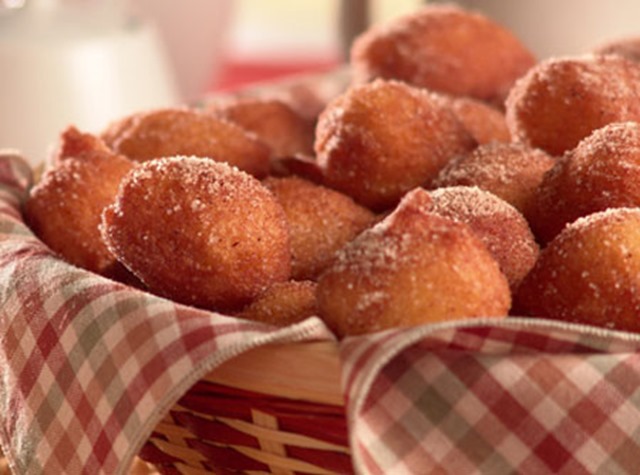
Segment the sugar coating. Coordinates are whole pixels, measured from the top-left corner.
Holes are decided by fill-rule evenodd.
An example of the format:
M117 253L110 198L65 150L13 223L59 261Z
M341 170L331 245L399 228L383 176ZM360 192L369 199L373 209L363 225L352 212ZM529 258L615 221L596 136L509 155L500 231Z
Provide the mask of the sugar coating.
M284 213L269 191L255 178L228 164L194 156L178 156L150 160L140 165L123 180L116 201L103 213L102 234L112 252L153 291L178 301L216 310L230 310L242 305L275 282L288 279L290 274L290 254L288 230Z
M559 156L576 146L578 142L594 130L613 122L640 119L640 105L637 100L640 89L640 65L619 56L589 54L576 56L548 59L537 64L514 85L506 101L506 119L511 135L518 141L543 149L553 155Z
M315 279L333 260L335 252L374 222L375 216L372 212L356 203L349 197L339 192L297 177L276 178L271 177L262 182L274 195L283 208L288 220L291 240L292 258L292 276L296 279Z
M453 113L448 103L442 96L393 80L379 79L367 84L353 87L330 103L318 119L315 147L318 165L322 170L324 182L329 186L350 196L359 203L376 211L392 209L406 192L433 179L439 171L452 157L471 150L476 143Z
M406 195L395 210L374 226L366 230L340 250L331 266L321 276L318 283L318 302L320 313L339 335L367 332L395 326L407 326L424 322L473 316L481 314L506 315L510 304L510 296L506 279L487 249L467 225L434 214L429 211L431 199L425 190L415 189ZM462 291L464 296L453 296Z
M544 249L536 266L523 283L517 297L518 306L530 314L540 315L615 329L631 331L640 331L640 321L637 317L640 310L640 208L612 208L580 218L565 227L561 233Z
M410 14L397 18L393 21L372 28L356 39L351 50L351 60L356 80L364 82L376 77L395 78L423 87L456 95L476 97L499 102L514 81L534 63L533 55L508 31L481 14L463 10L453 5L428 5Z
M480 238L496 259L509 281L511 287L515 289L537 261L539 248L526 220L518 210L505 201L490 193L475 187L456 186L437 189L429 193L433 201L431 211L440 215L468 224Z
M565 154L545 176L536 194L536 200L529 216L529 220L534 231L541 241L547 242L560 232L565 225L580 217L612 207L628 207L640 205L640 125L635 122L621 122L609 124L593 132L579 142L575 149Z

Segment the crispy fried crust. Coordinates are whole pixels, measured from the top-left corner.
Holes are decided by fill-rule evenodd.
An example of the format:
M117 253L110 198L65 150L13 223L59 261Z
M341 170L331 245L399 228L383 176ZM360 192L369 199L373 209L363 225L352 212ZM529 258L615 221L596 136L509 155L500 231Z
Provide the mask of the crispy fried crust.
M290 279L290 251L288 229L285 214L271 193L253 177L226 164L198 157L173 157L146 161L125 178L114 203L105 209L102 219L102 236L114 255L154 292L180 302L217 310L237 310L252 300L272 284Z
M417 188L406 196L395 211L374 227L364 232L340 251L337 258L318 281L317 296L320 315L339 336L360 334L392 328L481 316L506 316L510 306L510 293L508 284L497 263L485 246L467 225L430 213L431 199L426 191Z
M493 194L476 187L455 186L442 188L430 192L432 203L430 210L438 215L468 224L471 228L487 247L498 263L502 271L506 276L512 290L517 288L520 283L536 262L539 252L539 248L525 218L517 209Z
M582 216L613 207L635 207L640 205L640 124L632 122L610 124L596 131L579 143L577 147L561 158L545 176L535 195L528 216L532 229L540 241L544 243L548 242L561 231L564 226Z
M371 28L356 39L350 52L356 82L369 81L374 78L398 79L420 87L459 96L469 96L497 104L501 104L515 80L524 74L535 62L533 55L511 32L480 14L449 5L434 5L425 7L381 26Z
M538 316L594 325L625 331L640 331L640 211L636 208L614 208L580 218L568 226L543 250L535 267L523 282L516 297L516 311L524 315Z
M317 314L317 308L315 291L317 283L310 281L290 281L276 283L261 294L250 304L241 311L237 316L250 320L278 326L287 326L301 321Z
M81 158L66 158L56 166L46 171L38 184L32 188L24 209L26 219L29 225L39 238L64 259L77 266L99 273L104 273L114 265L115 258L102 241L98 227L103 208L112 202L122 178L134 167L133 163L125 158L111 153L108 157L98 154L88 154Z
M406 192L433 179L452 157L469 151L475 147L476 143L452 111L448 101L440 96L394 81L377 80L368 84L354 87L331 102L321 115L317 126L315 147L318 163L323 172L325 184L347 194L360 203L376 211L380 211L394 207Z
M514 85L506 102L506 112L507 124L514 140L541 149L554 156L560 156L573 148L593 131L613 122L640 120L640 65L621 56L586 55L577 57L552 58L538 64Z
M254 136L235 124L200 111L184 108L174 108L141 112L121 119L108 127L102 135L104 139L116 152L124 155L133 160L142 162L153 159L179 155L205 157L218 161L227 163L260 178L265 176L269 169L269 148Z
M492 193L511 204L526 216L536 195L536 191L543 179L545 173L555 165L555 159L539 149L535 149L523 144L492 142L480 146L470 153L458 157L450 162L439 174L432 184L432 188L451 186L475 186Z
M290 230L292 257L292 278L297 279L315 279L332 261L337 251L363 230L373 224L375 216L372 212L356 203L349 197L341 193L296 177L280 178L271 177L264 181L265 186L274 194L286 213Z

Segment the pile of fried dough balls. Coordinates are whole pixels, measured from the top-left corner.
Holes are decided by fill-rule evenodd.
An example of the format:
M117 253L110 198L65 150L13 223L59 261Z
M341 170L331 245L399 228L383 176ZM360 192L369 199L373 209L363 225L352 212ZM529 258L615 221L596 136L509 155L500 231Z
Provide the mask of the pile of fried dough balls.
M340 337L454 319L516 315L553 318L631 331L640 330L640 124L640 65L622 41L599 46L584 54L538 61L512 33L481 14L451 5L429 6L365 32L353 43L350 60L351 82L345 90L322 104L314 103L311 92L298 101L262 94L236 94L195 107L175 107L141 112L116 120L100 133L86 133L70 125L63 133L40 181L32 189L23 209L27 222L43 242L69 263L177 302L275 325L290 325L316 314Z

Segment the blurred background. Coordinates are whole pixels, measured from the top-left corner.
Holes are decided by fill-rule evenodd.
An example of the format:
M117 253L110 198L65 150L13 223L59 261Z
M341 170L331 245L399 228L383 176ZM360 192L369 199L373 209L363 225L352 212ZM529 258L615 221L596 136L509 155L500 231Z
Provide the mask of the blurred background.
M326 71L345 61L345 44L355 32L374 22L382 21L415 8L421 2L414 0L268 0L9 0L0 0L0 148L13 148L23 152L34 163L41 162L62 128L71 123L87 131L100 130L111 120L134 111L189 102L207 93L231 89L296 73Z
M138 110L190 102L206 94L230 90L295 74L328 71L345 62L352 39L365 28L411 11L423 4L422 0L131 0L0 0L0 148L14 148L24 152L34 164L41 162L60 131L70 123L89 131L98 131L113 119ZM533 2L515 2L511 0L459 0L459 4L483 11L514 31L540 57L586 51L600 40L635 31L640 3L635 0L604 2L600 0L537 0Z

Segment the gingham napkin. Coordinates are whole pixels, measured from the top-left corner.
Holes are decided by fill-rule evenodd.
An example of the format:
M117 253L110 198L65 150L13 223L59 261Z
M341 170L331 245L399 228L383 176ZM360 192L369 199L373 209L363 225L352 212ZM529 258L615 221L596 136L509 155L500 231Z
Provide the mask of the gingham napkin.
M488 473L640 474L640 336L554 322L513 318L506 320L475 320L392 331L344 340L340 345L354 471L361 474ZM21 221L20 206L30 182L30 169L18 158L5 155L0 162L0 443L16 474L125 474L136 454L165 412L200 378L218 364L252 347L273 342L333 339L326 327L315 317L283 331L179 305L85 272L57 260Z
M124 286L63 263L32 235L20 217L20 204L31 180L29 168L16 154L0 153L0 318L0 443L14 473L18 475L41 474L126 474L134 457L162 416L193 384L217 365L246 350L266 343L328 339L334 337L316 317L281 330L183 306Z
M505 320L485 320L428 326L410 330L392 331L364 338L350 339L342 343L342 355L345 366L344 381L350 398L348 408L352 456L360 472L370 474L550 474L640 474L640 336L539 320L513 318Z

